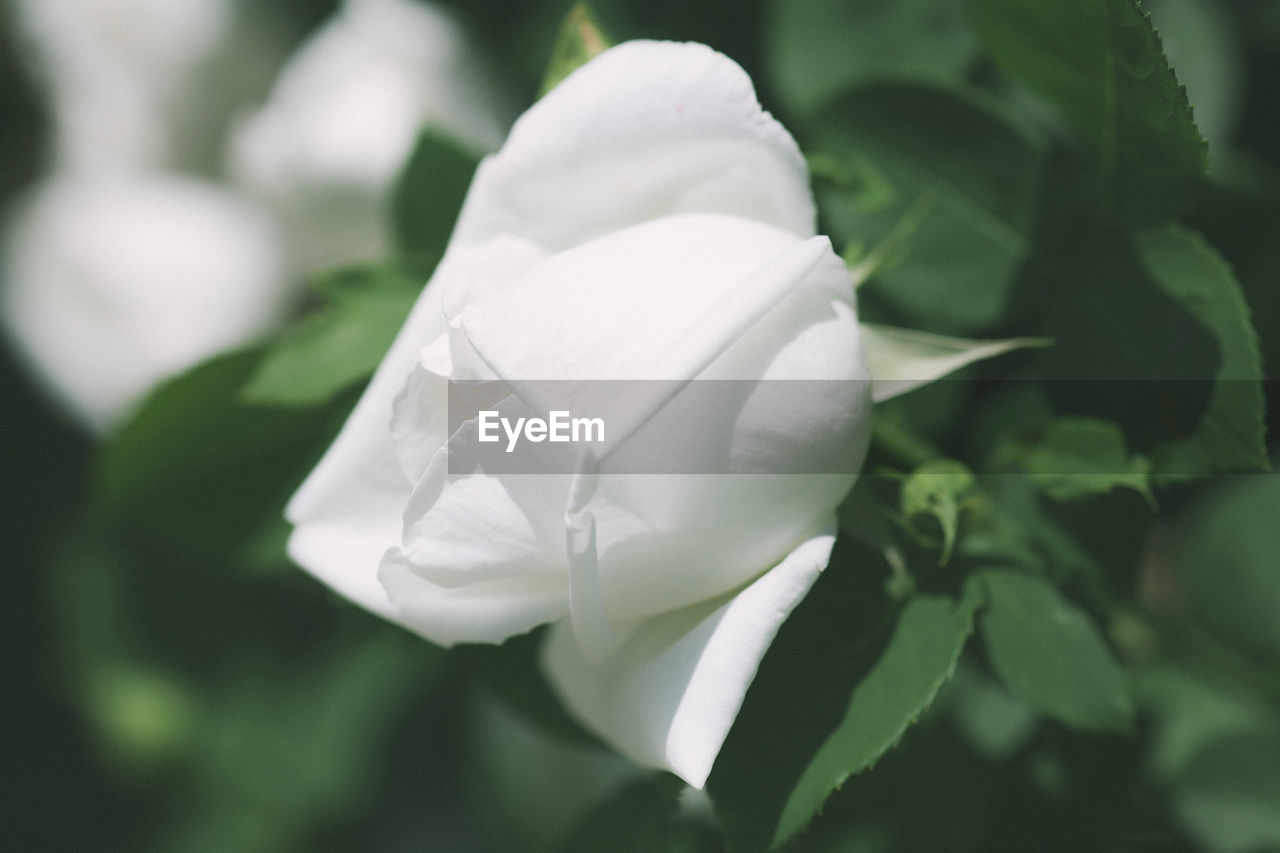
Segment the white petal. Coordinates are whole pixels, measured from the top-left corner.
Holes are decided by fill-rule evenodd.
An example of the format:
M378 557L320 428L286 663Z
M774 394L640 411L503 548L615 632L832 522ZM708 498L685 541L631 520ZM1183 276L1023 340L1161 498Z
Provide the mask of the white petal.
M829 562L835 530L834 520L821 533L807 540L776 566L734 596L653 618L637 626L614 655L596 666L587 662L566 623L555 625L544 649L544 663L552 683L569 709L592 730L639 764L670 770L696 788L702 788L761 661L778 630Z
M448 340L451 334L445 333L424 349L422 355L423 359L433 359L446 369L442 372L424 366L422 362L415 366L393 403L393 412L390 423L392 442L403 474L407 482L417 482L425 472L431 459L448 439Z
M457 586L437 585L429 579L396 548L386 554L378 574L387 594L395 603L395 621L435 643L446 646L469 642L496 643L545 623L561 619L568 610L568 594L564 578L538 574L526 574Z
M140 175L108 177L66 176L43 184L17 214L5 241L1 317L38 372L71 410L100 431L113 426L152 385L218 352L245 343L281 322L294 299L274 230L260 210L216 186L192 179Z
M670 216L623 229L552 256L536 265L502 291L468 306L458 317L477 353L503 379L687 379L697 375L710 359L691 351L713 340L713 355L727 348L738 328L759 316L755 306L738 305L744 283L756 282L765 307L784 298L826 258L820 281L837 295L843 285L845 299L853 299L847 272L837 267L834 279L830 273L836 260L824 238L799 239L790 233L747 219L719 214L687 214ZM690 351L692 370L660 371L673 351ZM744 321L721 335L706 334L707 323L717 327L741 317ZM786 340L757 342L755 349L773 354Z
M292 560L341 595L371 612L392 619L393 611L377 573L379 560L387 543L395 541L400 529L395 506L383 496L375 483L353 483L344 512L334 501L324 515L307 505L305 516L293 513L288 516L295 526L288 542L288 553Z
M972 363L990 358L1024 347L1044 346L1047 342L1042 339L1024 338L1000 340L972 340L942 336L906 329L863 323L861 329L867 364L873 380L873 400L881 402L929 383Z
M417 483L430 459L448 437L447 417L449 380L488 380L496 377L474 351L457 324L451 324L450 328L425 346L420 353L419 362L395 401L391 429L397 453L409 483ZM479 247L453 250L449 275L434 275L431 287L439 292L432 294L447 320L468 300L499 294L527 268L543 258L543 253L527 241L501 236Z
M437 451L404 508L403 546L391 549L383 560L380 577L399 623L443 646L461 642L500 642L546 621L560 618L568 611L568 580L565 562L563 511L571 475L525 471L514 466L519 462L540 466L538 456L517 454L501 475L470 467L480 457L475 451L476 431L473 422L463 422L447 447ZM514 400L509 395L494 406L505 416ZM466 472L450 472L450 465L464 461Z
M849 491L856 477L851 473L824 475L733 474L727 475L616 475L602 477L601 487L590 506L599 526L599 570L603 601L610 619L622 623L677 608L733 590L788 553L822 519L829 515ZM858 456L865 452L867 429L849 439Z
M570 474L449 474L447 449L437 453L404 509L403 551L418 573L443 587L477 584L504 577L515 578L532 575L550 575L564 579L563 514ZM497 637L488 641L500 642L506 637Z
M396 399L418 366L429 346L448 334L448 325L442 303L445 294L458 288L455 278L471 278L476 270L503 269L531 261L528 243L497 239L484 246L452 250L440 264L335 441L286 507L286 518L295 525L288 552L298 564L371 611L393 618L393 610L375 576L384 553L401 542L402 516L414 484L402 469L391 427ZM447 405L442 382L436 385L440 398L407 408L403 417L428 417L431 402L442 408ZM406 465L427 455L417 446L403 448Z
M721 212L754 219L804 237L813 236L815 215L805 164L796 144L783 127L760 108L748 76L731 60L703 45L637 41L615 46L571 74L518 120L502 150L481 165L453 236L456 243L476 243L505 232L529 238L549 251L558 251L630 225L679 212Z

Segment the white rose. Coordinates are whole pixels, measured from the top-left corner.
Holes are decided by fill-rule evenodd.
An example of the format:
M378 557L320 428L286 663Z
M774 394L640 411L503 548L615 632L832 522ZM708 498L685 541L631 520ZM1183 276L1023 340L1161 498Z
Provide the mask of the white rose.
M216 186L196 180L161 176L85 176L72 174L48 181L14 212L0 251L0 318L38 375L73 413L99 432L111 428L154 383L225 349L243 343L281 323L292 301L292 293L284 286L283 260L272 224L259 210Z
M827 565L834 540L835 508L851 485L868 441L871 402L849 272L824 238L814 236L815 213L803 158L789 134L759 106L748 76L732 61L700 44L633 42L612 48L570 76L517 121L503 149L480 165L444 259L337 440L288 506L293 558L340 593L437 643L498 642L544 623L556 623L543 651L551 684L586 725L640 764L668 769L701 788L774 633ZM733 471L753 471L759 458L795 455L798 470L812 470L817 454L830 461L829 475L634 475L586 472L535 477L447 473L447 381L496 377L514 382L543 379L830 379L836 394L799 396L788 409L746 405L724 436Z
M232 142L231 169L239 182L277 209L296 259L303 270L386 257L390 247L387 207L390 191L426 124L480 151L491 151L501 140L509 115L460 25L441 8L410 0L347 0L335 17L297 51L279 75L268 102L238 130Z

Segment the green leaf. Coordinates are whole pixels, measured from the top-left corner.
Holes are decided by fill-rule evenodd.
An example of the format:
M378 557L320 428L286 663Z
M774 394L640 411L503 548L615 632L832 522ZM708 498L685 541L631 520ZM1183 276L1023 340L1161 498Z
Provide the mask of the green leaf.
M242 391L246 401L256 404L284 406L315 406L329 402L334 396L371 375L383 357L423 287L419 280L391 268L359 268L339 271L321 280L317 286L328 297L329 304L292 327L268 352Z
M1057 500L1070 500L1108 492L1121 487L1133 489L1153 501L1148 482L1150 463L1145 457L1129 455L1123 432L1118 425L1105 421L1083 418L1062 418L1052 422L1043 436L1023 457L1022 466L1046 494Z
M974 490L975 482L972 472L962 463L952 460L943 459L929 462L917 467L903 484L900 499L901 512L909 518L916 515L930 515L937 520L943 532L943 546L938 565L944 565L949 561L958 533L960 509L965 499Z
M1007 761L1030 739L1036 730L1039 719L1025 704L1013 698L995 681L964 659L960 664L948 688L952 703L950 718L970 746L993 763Z
M1244 732L1230 734L1209 743L1190 761L1174 794L1174 808L1180 820L1205 849L1219 853L1249 853L1280 848L1280 740L1278 733Z
M579 2L570 9L557 35L551 58L539 94L544 95L575 70L611 46L612 42L605 33L587 3Z
M1046 376L1045 390L1058 414L1106 419L1122 426L1129 448L1151 458L1153 484L1225 471L1257 470L1266 466L1263 443L1265 413L1260 356L1241 290L1227 266L1198 236L1177 226L1155 228L1131 235L1076 221L1080 228L1051 251L1035 258L1028 271L1027 286L1039 290L1046 329L1058 343L1039 358Z
M904 218L914 225L894 264L884 264L859 292L869 311L891 323L953 334L971 334L997 325L1007 305L1017 271L1028 246L1040 170L1040 145L988 102L927 84L865 83L829 104L815 120L823 160L840 168L828 168L818 193L826 229L840 240L873 246L900 231Z
M119 532L174 544L190 559L217 560L235 551L279 513L284 502L334 433L351 402L342 398L322 409L300 410L244 406L239 391L262 357L260 349L217 357L159 386L103 449L94 472L93 505L117 525Z
M981 632L992 667L1012 693L1032 707L1072 727L1088 729L1128 729L1134 711L1127 678L1091 619L1041 579L1005 570L985 570L980 575L987 587L988 605L980 617Z
M772 844L778 847L800 832L814 817L828 797L851 776L870 767L899 741L905 731L932 703L944 683L952 676L962 649L973 628L974 615L983 600L978 584L969 584L960 603L941 596L920 596L909 602L900 615L892 639L872 671L854 689L843 719L811 760L787 801Z
M1171 663L1159 663L1139 670L1134 679L1135 698L1141 711L1150 721L1149 769L1162 785L1171 785L1182 775L1190 762L1205 746L1225 735L1246 731L1280 733L1280 709L1269 708L1263 697L1240 690L1238 686L1219 683L1216 672L1205 678Z
M991 103L960 92L924 84L883 82L864 84L837 99L823 112L818 129L822 137L842 144L835 151L850 150L871 160L899 185L930 193L937 201L974 219L974 227L992 242L1010 251L1021 251L1031 219L1039 158L1037 143ZM937 133L939 127L947 128L944 136Z
M238 405L237 391L263 355L258 349L218 357L160 385L138 409L132 418L117 431L99 458L96 473L96 492L100 502L112 507L126 507L178 478L198 477L216 470L238 455L255 447L267 448L292 438L298 425L313 417L305 414L243 408Z
M391 212L397 246L404 257L404 265L425 278L443 254L480 158L452 138L427 127L421 134L413 152L399 177L393 194Z
M1040 93L1073 125L1095 152L1103 176L1102 204L1152 222L1168 218L1184 201L1207 167L1207 148L1196 127L1184 88L1180 86L1163 52L1159 37L1135 0L1079 0L1057 3L1030 3L1023 0L968 0L969 17L985 50L1006 73Z
M1110 600L1108 582L1102 566L1073 533L1045 510L1043 498L1027 476L996 476L983 480L981 495L990 501L983 512L976 515L982 526L974 523L956 550L969 561L995 566L1024 569L1044 575L1060 585L1082 590L1089 602L1101 607Z
M1143 266L1155 282L1211 332L1220 352L1216 371L1209 376L1214 382L1206 410L1193 435L1156 449L1153 460L1156 475L1174 478L1218 472L1266 469L1268 465L1265 446L1265 402L1260 351L1243 294L1228 264L1198 235L1177 225L1140 231L1135 242Z
M976 53L976 43L965 23L962 0L863 0L853 3L842 0L773 0L769 7L768 48L774 84L792 108L809 113L832 96L856 83L884 76L959 81Z
M860 288L875 275L889 270L909 257L911 242L916 232L936 206L933 197L927 194L921 194L911 207L904 212L891 231L872 248L864 253L865 246L859 241L851 242L846 246L842 256L850 270L855 289ZM819 169L823 168L824 159L820 155L810 161L819 164ZM886 189L892 199L892 188Z
M1280 228L1280 178L1260 161L1238 162L1220 184L1212 185L1188 222L1231 267L1251 310L1251 318L1258 335L1264 375L1272 380L1280 378L1280 287L1275 287L1275 271L1280 268L1280 240L1274 239ZM1272 394L1272 411L1280 411L1280 398Z
M1143 6L1150 14L1167 56L1179 79L1186 87L1188 99L1194 110L1196 125L1209 143L1211 156L1222 152L1238 119L1246 90L1243 32L1235 18L1235 10L1228 5L1208 0L1143 0Z
M208 794L194 799L208 808L249 808L257 814L271 815L275 824L295 831L322 816L330 821L359 812L370 793L369 781L378 777L378 760L393 722L411 706L410 701L433 681L444 653L409 636L379 630L357 644L351 640L302 661L272 660L268 657L239 666L210 698L194 760L197 778Z
M706 787L734 850L753 851L766 849L777 834L781 813L801 775L846 712L852 691L876 666L892 632L897 608L885 595L884 580L892 571L880 552L847 535L838 538L829 564L805 598L784 623L764 657L731 730L716 759Z
M1216 635L1267 662L1280 665L1280 571L1276 568L1280 547L1280 524L1276 524L1280 505L1280 474L1245 477L1226 486L1196 514L1184 530L1183 546L1177 550L1178 580L1182 583L1186 609Z

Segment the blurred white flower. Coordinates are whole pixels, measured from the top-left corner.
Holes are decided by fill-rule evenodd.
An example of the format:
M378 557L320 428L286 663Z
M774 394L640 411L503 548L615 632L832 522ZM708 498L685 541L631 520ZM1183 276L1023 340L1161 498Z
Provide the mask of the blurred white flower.
M280 216L297 263L305 271L337 264L385 257L390 248L387 200L395 180L410 155L421 127L428 125L479 151L494 149L502 140L507 112L459 24L441 9L410 0L347 0L341 11L299 50L282 71L267 104L243 125L232 144L231 169L238 181L270 202Z
M156 382L222 350L241 344L281 322L291 302L279 241L270 220L257 208L214 184L173 176L86 175L57 177L43 185L18 209L4 239L0 318L36 372L75 415L100 432L113 426Z
M57 163L78 168L148 168L171 162L173 117L199 68L226 37L232 22L233 0L16 0L15 13L20 31L29 43L32 68L46 90L55 121Z

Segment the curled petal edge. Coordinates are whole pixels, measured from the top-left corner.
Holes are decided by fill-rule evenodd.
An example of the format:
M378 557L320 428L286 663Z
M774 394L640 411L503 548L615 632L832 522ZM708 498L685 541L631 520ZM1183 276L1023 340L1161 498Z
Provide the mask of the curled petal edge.
M827 566L835 540L836 523L833 517L814 535L800 544L780 563L732 595L646 620L629 632L616 651L605 660L593 664L584 655L567 620L553 626L543 650L543 666L566 706L587 726L638 764L670 770L696 789L703 788L716 757L731 728L760 663L780 627Z

